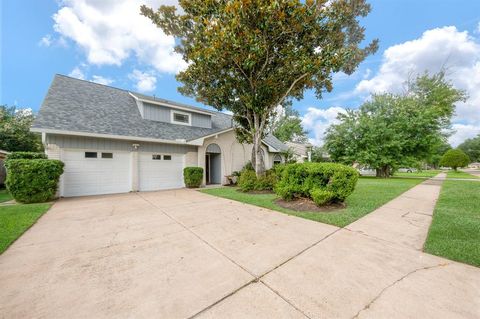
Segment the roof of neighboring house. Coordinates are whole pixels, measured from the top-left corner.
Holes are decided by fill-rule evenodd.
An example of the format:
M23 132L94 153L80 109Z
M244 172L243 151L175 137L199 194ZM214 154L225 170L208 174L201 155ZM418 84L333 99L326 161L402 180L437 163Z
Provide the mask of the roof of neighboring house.
M268 135L264 137L263 142L269 146L273 147L274 148L279 151L287 151L288 149L288 147L286 145L273 135L272 134L268 134Z
M311 144L307 144L291 142L285 142L285 143L287 147L292 149L294 153L295 154L299 156L307 156L307 150L313 146Z
M227 130L233 127L232 116L224 113L191 106L167 100L100 84L56 74L32 127L38 130L62 131L80 133L88 133L175 141L180 140L190 141ZM136 102L135 98L155 103L162 103L187 109L210 113L212 121L212 128L206 128L174 124L150 120L142 118ZM269 135L263 141L280 151L287 147L273 136Z

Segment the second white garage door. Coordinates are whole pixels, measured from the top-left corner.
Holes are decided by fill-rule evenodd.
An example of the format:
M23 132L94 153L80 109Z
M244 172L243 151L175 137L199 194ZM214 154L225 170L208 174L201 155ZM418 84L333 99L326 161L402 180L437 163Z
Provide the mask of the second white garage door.
M166 189L179 188L184 187L183 177L184 159L184 155L176 154L146 153L142 152L139 155L139 191L150 191Z

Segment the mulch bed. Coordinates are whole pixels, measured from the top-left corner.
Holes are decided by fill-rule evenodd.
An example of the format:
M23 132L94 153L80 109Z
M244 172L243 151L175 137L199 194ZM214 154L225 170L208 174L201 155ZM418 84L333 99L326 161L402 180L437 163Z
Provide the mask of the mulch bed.
M280 198L281 199L274 200L276 204L284 208L300 212L335 212L345 208L347 204L343 203L339 203L331 204L319 207L312 200L305 198L301 198L294 200L290 201L286 201Z

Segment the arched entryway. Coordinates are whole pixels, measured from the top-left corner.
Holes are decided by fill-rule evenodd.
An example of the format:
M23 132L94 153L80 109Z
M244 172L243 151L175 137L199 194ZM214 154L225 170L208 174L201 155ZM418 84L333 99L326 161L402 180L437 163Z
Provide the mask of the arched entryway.
M221 172L221 149L217 144L213 143L207 146L205 158L205 170L206 184L221 184L222 179Z
M276 153L273 159L273 165L277 165L282 163L282 159L281 155L277 154Z

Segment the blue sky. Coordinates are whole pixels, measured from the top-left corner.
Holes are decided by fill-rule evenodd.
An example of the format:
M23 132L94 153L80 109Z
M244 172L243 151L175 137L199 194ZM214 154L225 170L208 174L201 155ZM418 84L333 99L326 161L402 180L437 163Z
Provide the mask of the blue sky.
M171 52L174 42L137 13L140 2L155 6L161 3L175 3L175 0L62 0L3 0L1 4L1 80L0 103L38 110L55 73L63 74L191 104L198 105L195 101L179 94L176 89L179 85L175 80L174 74L182 67L182 61ZM453 145L480 133L480 0L371 0L373 11L362 22L366 29L366 39L380 38L380 48L378 52L364 61L353 75L336 74L333 93L325 94L322 100L317 100L311 92L306 92L304 100L294 102L294 107L300 111L313 143L321 144L325 128L335 120L336 114L347 108L356 108L373 92L399 92L408 75L427 71L436 72L443 66L447 67L450 79L455 86L466 90L470 97L469 101L458 105L453 127L457 132L450 138Z

